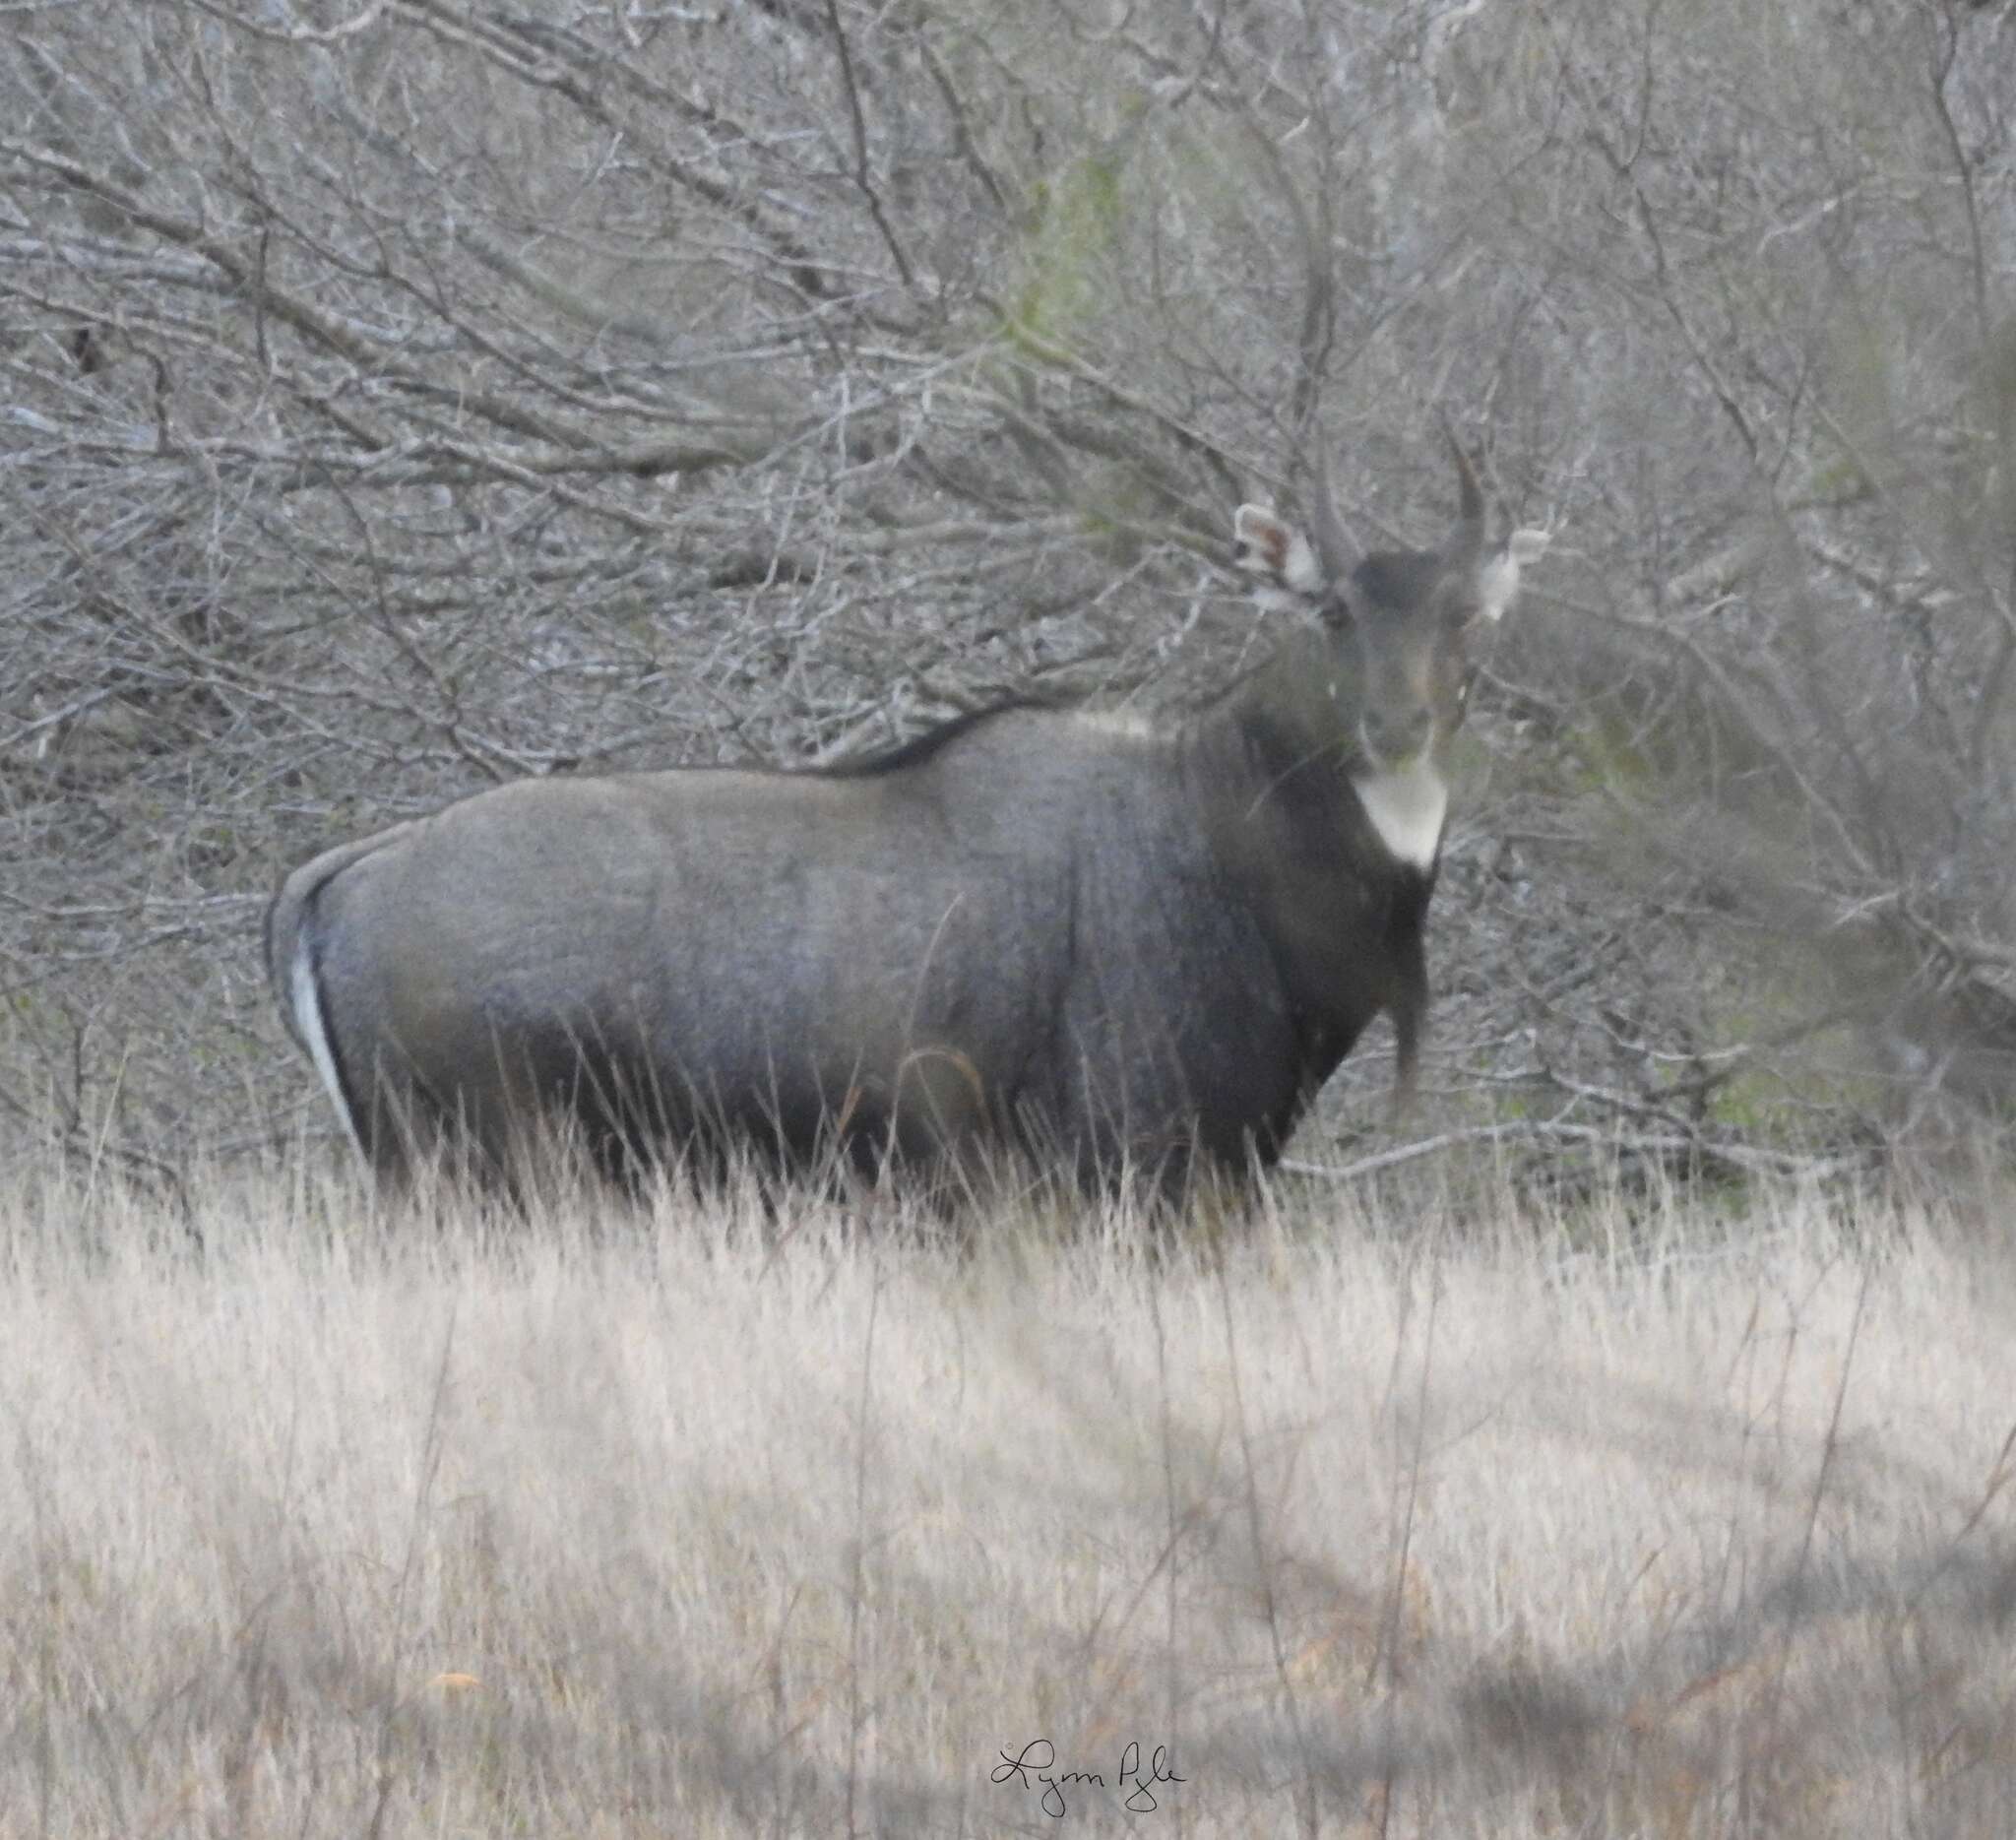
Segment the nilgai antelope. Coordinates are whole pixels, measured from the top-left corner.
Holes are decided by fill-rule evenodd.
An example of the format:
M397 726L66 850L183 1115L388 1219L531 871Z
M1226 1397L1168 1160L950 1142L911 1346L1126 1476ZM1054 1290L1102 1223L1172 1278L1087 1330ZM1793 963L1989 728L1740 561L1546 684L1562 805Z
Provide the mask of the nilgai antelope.
M782 1170L807 1170L836 1147L867 1170L894 1165L942 1178L1007 1151L1067 1172L1090 1190L1145 1179L1174 1194L1207 1170L1235 1180L1272 1162L1323 1082L1381 1010L1397 1024L1399 1091L1412 1087L1427 991L1422 933L1443 833L1451 747L1471 691L1473 639L1504 613L1546 536L1525 529L1493 542L1478 478L1459 449L1460 518L1441 548L1355 556L1323 490L1307 537L1255 504L1236 511L1237 559L1293 626L1268 660L1196 714L1160 723L1020 705L956 720L883 755L819 770L682 769L509 783L320 855L287 877L267 917L268 967L283 1010L366 1164L391 1178L441 1147L500 1168L544 1124L574 1127L606 1168L690 1155L709 1168L739 1147Z

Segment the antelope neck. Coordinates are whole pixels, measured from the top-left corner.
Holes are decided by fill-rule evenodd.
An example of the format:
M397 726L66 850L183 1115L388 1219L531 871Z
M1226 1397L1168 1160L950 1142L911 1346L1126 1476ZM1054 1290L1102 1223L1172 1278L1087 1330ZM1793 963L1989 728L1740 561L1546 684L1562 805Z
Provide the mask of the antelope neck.
M1365 768L1353 775L1353 787L1382 843L1398 861L1425 870L1432 865L1442 833L1448 802L1448 786L1429 749L1423 749L1402 768Z

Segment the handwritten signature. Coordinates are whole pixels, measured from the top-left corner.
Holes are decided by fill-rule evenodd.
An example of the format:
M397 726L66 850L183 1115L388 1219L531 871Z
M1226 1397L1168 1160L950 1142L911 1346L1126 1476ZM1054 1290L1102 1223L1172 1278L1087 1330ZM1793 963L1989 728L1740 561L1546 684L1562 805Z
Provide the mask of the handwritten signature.
M999 1752L1001 1760L989 1778L995 1785L1014 1781L1026 1787L1041 1786L1040 1807L1050 1817L1061 1819L1067 1811L1064 1788L1107 1787L1103 1772L1054 1769L1055 1747L1043 1738L1025 1745L1019 1753ZM1181 1784L1186 1780L1172 1770L1166 1746L1156 1745L1144 1768L1140 1744L1130 1741L1123 1752L1113 1792L1125 1792L1122 1807L1131 1813L1153 1812L1160 1807L1154 1791L1157 1786Z

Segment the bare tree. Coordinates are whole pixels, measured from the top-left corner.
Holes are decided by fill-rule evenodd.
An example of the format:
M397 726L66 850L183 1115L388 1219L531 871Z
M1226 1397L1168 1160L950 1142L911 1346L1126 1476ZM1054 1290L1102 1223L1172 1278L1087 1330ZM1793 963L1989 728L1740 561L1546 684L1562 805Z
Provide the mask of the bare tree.
M421 0L98 0L20 13L0 53L0 504L14 564L0 590L0 1105L20 1134L170 1159L194 1134L262 1143L307 1100L259 988L253 929L278 871L327 841L507 776L605 765L833 755L1007 693L1186 698L1234 671L1257 639L1218 549L1229 506L1253 492L1297 497L1319 450L1364 541L1421 540L1443 520L1438 420L1489 438L1496 483L1521 518L1556 524L1555 568L1486 682L1434 952L1446 992L1428 1068L1449 1130L1501 1125L1507 1096L1541 1144L1613 1130L1724 1159L1798 1134L1840 1149L1925 1113L1936 1083L1999 1104L2010 1038L2012 349L2007 319L2012 30L2006 10L1688 4L1250 4L1128 10L1078 1L504 6ZM1377 1114L1347 1088L1323 1128Z

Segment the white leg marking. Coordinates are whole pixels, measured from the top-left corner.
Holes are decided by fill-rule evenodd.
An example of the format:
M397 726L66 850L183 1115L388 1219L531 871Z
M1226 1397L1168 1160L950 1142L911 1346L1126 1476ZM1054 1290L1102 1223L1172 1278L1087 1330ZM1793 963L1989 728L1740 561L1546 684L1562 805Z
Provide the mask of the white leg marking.
M297 937L290 975L290 993L295 1022L317 1071L328 1091L347 1137L361 1160L365 1157L364 1147L345 1095L324 1019L307 930L304 924Z
M1353 781L1354 789L1381 841L1398 860L1424 869L1432 864L1442 832L1448 801L1448 787L1425 750L1409 765L1397 770L1369 773Z

